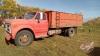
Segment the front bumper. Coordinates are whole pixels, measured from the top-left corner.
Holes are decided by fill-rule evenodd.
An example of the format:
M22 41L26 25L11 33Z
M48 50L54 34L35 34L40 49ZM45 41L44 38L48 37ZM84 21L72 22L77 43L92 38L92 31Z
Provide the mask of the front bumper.
M11 34L11 33L6 32L5 40L6 39L8 41L10 41L13 37Z

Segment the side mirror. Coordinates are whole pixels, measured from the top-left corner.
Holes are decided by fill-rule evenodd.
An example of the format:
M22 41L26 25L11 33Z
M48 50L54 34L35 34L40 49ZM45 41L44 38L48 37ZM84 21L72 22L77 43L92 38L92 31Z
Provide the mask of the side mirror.
M43 12L40 12L40 18L38 19L38 23L40 23L40 20L44 19L43 18Z
M37 19L37 22L40 23L40 22L43 18L43 12L39 12L36 16L35 19Z

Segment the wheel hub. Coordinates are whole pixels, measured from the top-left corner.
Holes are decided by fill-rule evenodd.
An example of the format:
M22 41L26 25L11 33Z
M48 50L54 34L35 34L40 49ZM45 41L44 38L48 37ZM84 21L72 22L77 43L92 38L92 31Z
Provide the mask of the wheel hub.
M28 42L28 35L24 35L20 37L20 42L24 43Z

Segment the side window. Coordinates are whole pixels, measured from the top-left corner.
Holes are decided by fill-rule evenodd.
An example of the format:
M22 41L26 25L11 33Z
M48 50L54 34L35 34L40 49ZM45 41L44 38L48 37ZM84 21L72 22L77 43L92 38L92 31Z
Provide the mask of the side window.
M35 19L42 20L46 20L46 16L45 13L39 13L37 14Z
M38 19L39 21L40 17L40 13L37 14L35 19Z

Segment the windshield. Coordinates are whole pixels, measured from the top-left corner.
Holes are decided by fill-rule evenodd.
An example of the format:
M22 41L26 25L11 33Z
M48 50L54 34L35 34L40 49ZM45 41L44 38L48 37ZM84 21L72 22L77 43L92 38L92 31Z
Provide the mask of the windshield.
M35 15L37 13L34 12L30 12L32 13L26 13L24 16L25 19L32 19Z

